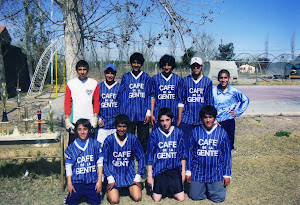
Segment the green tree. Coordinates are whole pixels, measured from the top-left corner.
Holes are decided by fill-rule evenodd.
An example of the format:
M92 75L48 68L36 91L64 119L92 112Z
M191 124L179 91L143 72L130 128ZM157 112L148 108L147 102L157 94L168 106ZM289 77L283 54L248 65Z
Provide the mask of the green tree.
M235 55L234 51L234 47L233 43L226 44L222 44L222 41L218 48L219 52L219 55L217 56L217 60L232 60Z
M195 55L196 52L193 47L189 47L191 48L187 49L183 56L180 58L182 59L181 66L185 68L189 67L190 66L190 62L191 58Z

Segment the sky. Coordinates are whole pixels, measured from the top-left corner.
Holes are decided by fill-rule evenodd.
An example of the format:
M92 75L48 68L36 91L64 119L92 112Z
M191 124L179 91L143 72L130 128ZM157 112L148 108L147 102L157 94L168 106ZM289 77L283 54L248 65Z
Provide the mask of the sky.
M248 0L225 0L217 10L222 12L214 18L213 22L208 22L203 26L200 27L201 29L214 37L217 46L220 44L222 39L223 44L233 43L234 47L234 51L237 55L240 53L249 53L252 55L257 55L265 52L265 42L268 37L268 53L277 56L284 53L291 53L291 37L295 31L295 54L297 57L300 53L300 0ZM176 55L182 56L182 52L179 51Z

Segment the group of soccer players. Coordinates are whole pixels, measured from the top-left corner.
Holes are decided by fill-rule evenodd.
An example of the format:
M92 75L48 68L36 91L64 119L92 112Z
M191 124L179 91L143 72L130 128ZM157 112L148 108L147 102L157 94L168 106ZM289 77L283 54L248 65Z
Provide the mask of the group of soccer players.
M221 70L218 75L219 85L213 89L211 80L202 74L203 62L200 57L192 57L190 64L192 74L182 78L172 71L176 68L175 57L166 54L158 61L162 72L152 77L141 70L145 59L141 53L133 53L130 58L132 71L124 74L120 84L114 80L118 69L111 63L104 67L105 81L98 84L95 80L87 77L89 66L87 62L82 60L77 63L76 68L79 77L68 82L65 97L65 120L66 128L69 132L69 145L66 151L66 170L68 195L65 203L72 204L77 204L84 195L88 203L95 204L101 203L102 175L106 176L107 184L107 197L111 204L119 203L119 190L125 188L129 189L130 196L135 202L142 199L142 188L141 179L146 171L147 179L145 184L151 187L153 201L160 201L163 195L170 193L179 201L184 201L184 181L190 183L188 194L192 200L201 200L207 198L215 202L225 201L226 187L230 183L231 173L231 151L234 147L235 117L241 115L246 109L250 101L241 91L229 85L230 73L226 70ZM149 123L153 129L149 137ZM138 164L138 168L135 172L135 159ZM95 129L95 133L90 132Z

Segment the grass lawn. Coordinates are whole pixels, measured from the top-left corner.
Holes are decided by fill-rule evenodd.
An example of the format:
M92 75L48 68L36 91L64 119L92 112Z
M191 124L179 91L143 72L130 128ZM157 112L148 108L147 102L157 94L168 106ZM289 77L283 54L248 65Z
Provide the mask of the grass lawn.
M276 116L269 117L265 116L258 116L256 117L241 117L236 120L237 127L236 132L236 141L235 145L239 151L234 151L233 154L232 180L227 190L227 196L224 204L300 204L300 130L299 125L300 117ZM63 204L63 200L67 193L60 190L60 162L56 159L45 160L40 158L39 160L4 160L0 161L0 204ZM0 149L0 157L27 155L31 156L40 155L53 155L54 148L23 148L16 150L12 150ZM150 196L146 194L146 188L143 191L143 198L141 202L135 203L127 196L121 196L120 204L154 204ZM215 204L208 200L198 201L196 202L189 199L186 194L186 199L182 204ZM180 203L171 198L164 198L159 204L177 204ZM23 179L21 179L26 170L29 170L29 175ZM105 195L103 204L108 204L107 200Z

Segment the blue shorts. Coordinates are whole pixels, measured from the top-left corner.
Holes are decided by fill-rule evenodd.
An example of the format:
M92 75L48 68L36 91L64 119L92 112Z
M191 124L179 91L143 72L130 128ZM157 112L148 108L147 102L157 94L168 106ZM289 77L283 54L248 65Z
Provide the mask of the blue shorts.
M90 183L92 184L73 184L74 187L76 192L72 192L71 197L69 194L65 199L65 203L68 204L79 204L82 197L84 197L86 198L86 202L90 204L100 204L102 200L100 193L96 193L95 186L97 185L94 183Z
M209 183L201 182L191 181L190 186L189 197L193 200L202 200L207 198L212 201L217 203L222 202L225 200L226 194L226 187L223 186L222 181L217 182L213 182Z
M182 175L181 174L180 167L168 170L167 170L160 174L154 177L153 189L153 193L160 194L164 195L165 194L168 192L173 195L177 194L183 191Z

